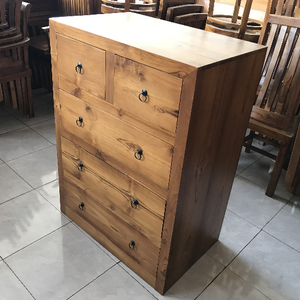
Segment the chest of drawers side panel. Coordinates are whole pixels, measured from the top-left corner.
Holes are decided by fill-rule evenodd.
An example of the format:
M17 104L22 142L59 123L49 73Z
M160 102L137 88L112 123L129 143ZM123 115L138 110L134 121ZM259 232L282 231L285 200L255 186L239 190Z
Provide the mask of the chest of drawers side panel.
M57 33L58 29L57 27L57 23L50 20L49 23L50 27L49 36L50 40L51 60L52 71L53 93L54 107L55 123L57 150L58 176L59 174L59 187L60 195L62 195L63 187L63 177L62 160L61 139L61 135L62 127L61 129L60 110L60 106L58 92L58 81L57 58ZM63 197L60 197L60 207L62 212L65 213L65 207Z
M218 239L234 178L243 141L260 76L265 53L265 48L247 55L234 58L229 62L204 70L199 69L192 110L188 136L176 209L169 257L160 256L160 262L158 272L158 278L156 286L159 292L163 293L171 287ZM165 219L165 226L168 224L169 210L174 199L168 197ZM168 266L162 266L161 261L168 261ZM171 177L172 181L173 166L177 162L173 162ZM163 240L167 228L164 228ZM175 152L177 146L175 141ZM171 189L169 195L173 194ZM180 259L185 256L185 260Z

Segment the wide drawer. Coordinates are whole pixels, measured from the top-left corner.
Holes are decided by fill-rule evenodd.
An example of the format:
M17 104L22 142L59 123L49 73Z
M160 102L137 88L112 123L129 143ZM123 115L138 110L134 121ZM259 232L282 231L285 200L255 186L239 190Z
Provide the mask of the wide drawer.
M64 176L91 195L108 208L150 239L156 245L160 248L161 240L161 235L166 201L120 172L110 166L68 140L62 137L61 141L62 151L62 164Z
M57 47L58 55L57 68L58 72L59 86L61 81L66 81L73 86L76 91L82 89L91 93L100 98L105 99L105 51L97 48L61 35L57 35Z
M114 105L118 107L119 111L124 110L136 119L151 126L167 132L175 133L176 129L178 116L182 82L180 78L171 75L155 69L146 66L125 58L115 55L114 95Z
M169 177L171 161L173 153L173 146L129 124L102 111L94 106L60 90L59 93L60 103L61 121L63 128L75 135L81 139L127 165L131 168L144 175L156 183L164 188L168 188Z
M118 217L108 209L81 189L66 179L64 179L63 201L65 206L66 215L95 238L122 261L139 274L151 284L154 283L156 275L159 252L160 248L154 245L149 239L126 223L126 222Z

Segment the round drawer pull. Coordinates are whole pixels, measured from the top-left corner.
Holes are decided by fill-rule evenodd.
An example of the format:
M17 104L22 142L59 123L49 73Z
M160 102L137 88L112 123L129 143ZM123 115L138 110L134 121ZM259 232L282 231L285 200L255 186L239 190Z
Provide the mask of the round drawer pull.
M83 123L83 119L84 118L80 117L76 120L76 123L78 127L82 127Z
M84 166L82 162L81 162L77 165L77 168L81 173Z
M132 240L129 244L129 248L132 250L134 250L135 246L135 242Z
M141 93L138 95L140 96L138 96L140 101L142 102L146 102L148 98L148 95L147 90L143 89ZM142 95L142 99L141 97Z
M81 74L82 70L82 66L81 62L78 62L75 68L76 73Z
M142 149L138 149L134 154L134 156L137 160L141 160L143 153Z
M82 201L79 205L79 209L82 210L83 210L84 206L84 203Z
M137 207L139 203L137 199L133 199L131 202L131 206L133 209L137 209Z

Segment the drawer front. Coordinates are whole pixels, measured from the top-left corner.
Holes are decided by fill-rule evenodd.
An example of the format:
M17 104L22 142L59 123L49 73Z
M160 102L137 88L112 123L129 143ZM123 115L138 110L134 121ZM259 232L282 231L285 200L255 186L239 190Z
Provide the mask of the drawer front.
M77 185L135 228L146 236L158 247L160 247L161 241L161 236L165 205L165 201L161 198L123 174L76 145L68 140L62 137L61 141L62 149L63 174L66 178Z
M131 117L136 119L151 126L167 132L175 133L176 129L181 91L182 81L180 78L171 75L124 58L119 56L115 55L114 95L114 105L118 107L119 111L124 111L130 114ZM147 96L143 96L142 91L147 90Z
M114 254L125 262L126 264L129 259L134 262L136 271L144 272L148 273L150 277L155 278L156 274L159 251L159 247L155 246L150 240L125 222L96 200L90 196L78 187L64 178L64 203L66 207L67 216L74 220L79 226L85 228L84 224L81 224L80 219L92 225L92 227L106 237L115 247ZM126 254L127 258L121 254ZM109 246L107 250L111 250ZM81 218L76 218L77 215ZM134 245L130 242L133 241Z
M61 81L66 81L79 90L82 89L87 91L98 97L105 99L105 51L75 40L65 37L61 35L57 35L58 59L57 65L59 81L59 87Z
M173 146L138 129L127 123L120 120L77 98L60 90L59 95L60 99L61 121L63 128L95 147L122 162L126 164L131 168L144 175L167 190L168 185L171 161L173 152Z

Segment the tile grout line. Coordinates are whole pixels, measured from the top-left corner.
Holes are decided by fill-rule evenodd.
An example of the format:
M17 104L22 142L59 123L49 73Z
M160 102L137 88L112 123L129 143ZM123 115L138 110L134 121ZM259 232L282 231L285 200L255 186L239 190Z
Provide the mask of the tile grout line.
M36 300L36 299L25 285L16 274L11 268L5 260L3 258L3 261L5 264L11 271L16 277L19 281L24 287L32 297L32 298Z
M10 254L4 258L2 259L4 260L12 256L28 247L43 239L57 231L70 224L71 223L72 223L70 220L69 222L50 232L41 237L30 243L18 250Z
M65 299L67 300L71 298L77 294L82 290L92 283L107 272L111 269L117 265L116 261L114 265L110 267L95 278L91 281L85 285L76 292L70 296Z

